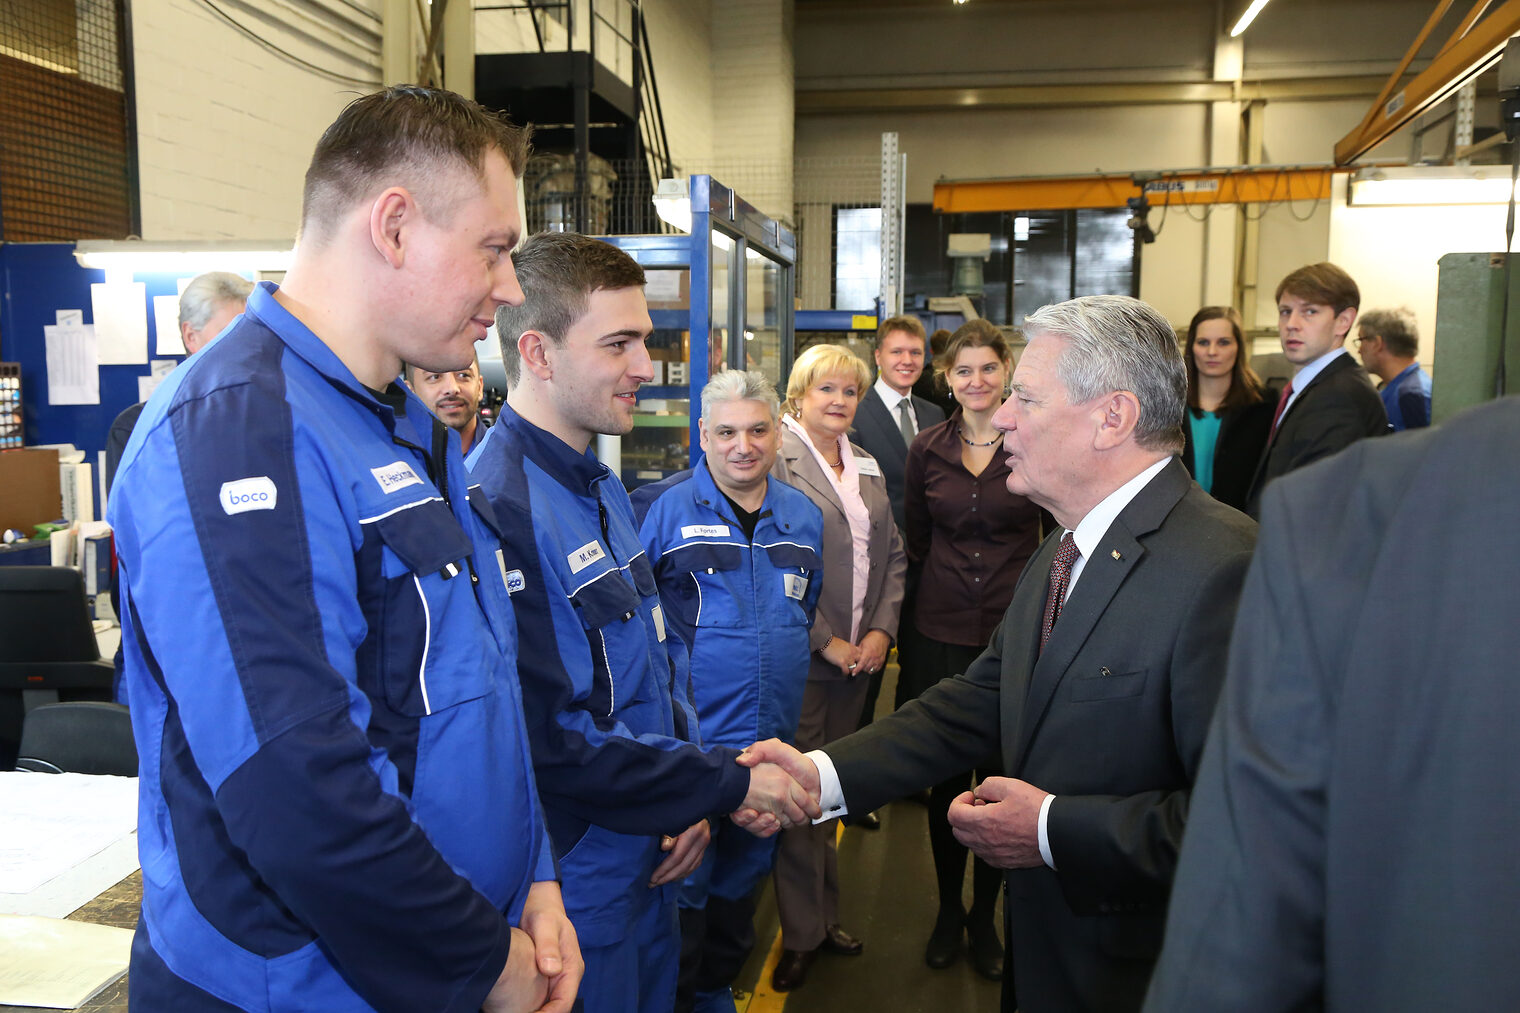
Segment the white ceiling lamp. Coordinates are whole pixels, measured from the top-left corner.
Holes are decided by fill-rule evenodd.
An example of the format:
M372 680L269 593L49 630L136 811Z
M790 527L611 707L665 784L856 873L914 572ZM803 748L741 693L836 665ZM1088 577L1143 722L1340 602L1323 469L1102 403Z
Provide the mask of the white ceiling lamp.
M1364 168L1355 172L1349 182L1348 203L1353 206L1423 206L1505 204L1510 199L1511 187L1510 169L1504 166L1456 167L1434 166Z
M660 180L657 188L652 198L658 217L669 225L681 232L691 233L692 219L687 178L666 178Z
M75 244L74 258L85 268L103 270L115 276L141 273L191 275L220 270L243 274L262 272L282 272L288 270L294 254L292 244L280 241L198 241L82 240Z
M1252 0L1228 34L1233 38L1238 37L1245 31L1270 0Z

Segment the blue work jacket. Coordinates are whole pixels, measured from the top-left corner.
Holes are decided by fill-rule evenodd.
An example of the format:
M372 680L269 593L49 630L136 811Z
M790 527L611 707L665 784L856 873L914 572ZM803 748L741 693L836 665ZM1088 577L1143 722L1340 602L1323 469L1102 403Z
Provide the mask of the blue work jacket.
M244 1010L477 1010L506 963L510 937L531 884L555 875L534 783L514 670L516 635L495 556L494 520L479 490L467 490L457 434L443 431L413 394L398 408L365 389L327 347L274 298L274 286L263 284L230 330L175 371L150 400L123 455L109 503L120 563L124 662L141 768L139 834L144 899L131 970L134 1009L212 1009L215 998Z
M519 669L539 791L558 858L566 909L586 946L608 945L630 933L651 894L648 878L660 859L659 835L676 835L706 816L734 811L747 794L749 771L735 763L736 749L701 747L691 699L685 646L669 634L647 557L639 541L629 497L621 482L589 452L582 454L504 405L499 420L467 459L471 474L488 496L502 527L501 563L522 640Z
M809 664L809 631L822 584L821 557L822 520L819 508L799 491L770 477L753 540L748 539L714 480L704 457L691 469L633 492L642 542L652 564L669 624L689 647L692 688L705 741L741 748L773 736L791 742L796 733Z

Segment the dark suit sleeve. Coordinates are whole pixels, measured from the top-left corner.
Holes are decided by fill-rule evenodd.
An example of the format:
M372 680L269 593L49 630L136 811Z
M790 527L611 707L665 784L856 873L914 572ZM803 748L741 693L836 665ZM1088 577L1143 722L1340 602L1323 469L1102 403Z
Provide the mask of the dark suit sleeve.
M904 507L906 524L903 533L910 573L916 573L926 559L930 548L932 529L925 488L926 466L926 454L921 433L919 438L909 450L904 471Z
M1286 467L1280 473L1291 472L1317 460L1336 453L1365 437L1384 434L1387 429L1387 418L1380 399L1370 386L1360 383L1361 390L1337 380L1341 386L1331 396L1318 399L1314 405L1313 428L1308 438L1294 446Z
M1323 523L1316 510L1290 520L1281 486L1266 492L1260 549L1246 583L1230 656L1231 667L1202 764L1170 908L1165 947L1149 993L1146 1010L1229 1010L1241 1013L1319 1008L1322 977L1324 815L1330 716L1322 660L1312 648L1313 601L1294 573L1300 566L1291 534Z
M1047 834L1062 889L1073 908L1084 914L1102 910L1105 905L1159 902L1166 897L1175 869L1189 804L1188 788L1150 791L1130 796L1094 795L1058 795L1048 811ZM1233 621L1250 555L1246 551L1223 556L1198 584L1179 627L1170 669L1170 714L1176 755L1182 763L1187 784L1193 784L1225 668Z
M825 750L834 764L850 813L869 812L892 800L933 785L969 769L1000 750L1000 697L1003 633L1000 625L986 651L962 674L942 680L902 708L859 731L828 745Z

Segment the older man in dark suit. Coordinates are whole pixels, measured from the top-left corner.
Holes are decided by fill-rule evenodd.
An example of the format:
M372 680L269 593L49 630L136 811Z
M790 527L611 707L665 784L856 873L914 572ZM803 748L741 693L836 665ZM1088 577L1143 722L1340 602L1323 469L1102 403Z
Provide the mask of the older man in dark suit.
M880 325L874 352L878 375L873 385L861 398L855 422L854 441L874 457L880 466L899 532L904 529L904 469L908 447L919 432L946 419L945 413L940 407L913 393L913 387L923 373L927 359L927 339L924 327L917 317L906 315L889 318Z
M1432 429L1362 444L1271 486L1263 500L1262 549L1246 582L1225 685L1198 781L1168 921L1167 942L1147 1004L1149 1010L1499 1011L1520 1009L1520 879L1514 872L1520 828L1520 691L1513 673L1520 637L1506 593L1520 573L1520 527L1514 522L1520 475L1512 464L1520 438L1520 399L1508 398L1473 410ZM1324 518L1352 518L1327 530Z
M1324 262L1297 269L1282 280L1277 290L1280 338L1284 355L1295 368L1293 379L1281 392L1270 436L1247 497L1247 511L1257 517L1261 494L1267 483L1295 469L1335 453L1359 439L1388 432L1388 418L1380 398L1365 371L1342 346L1359 312L1359 290L1354 280L1335 264Z
M1043 308L1025 321L1028 348L1014 373L1013 394L996 419L1010 460L1009 488L1050 510L1065 532L1052 534L1023 572L1008 611L985 653L963 674L943 681L887 719L804 757L786 756L799 779L818 779L825 811L869 809L968 768L996 749L1010 777L990 778L955 801L948 816L960 839L991 864L1007 869L1008 940L1020 1008L1027 1013L1138 1009L1160 944L1165 908L1194 776L1223 670L1237 596L1255 541L1255 524L1193 485L1175 455L1181 445L1186 376L1173 330L1151 306L1125 297L1097 295ZM772 740L750 747L740 762L782 758L787 748ZM1003 1007L1012 1011L1016 999L1005 986Z

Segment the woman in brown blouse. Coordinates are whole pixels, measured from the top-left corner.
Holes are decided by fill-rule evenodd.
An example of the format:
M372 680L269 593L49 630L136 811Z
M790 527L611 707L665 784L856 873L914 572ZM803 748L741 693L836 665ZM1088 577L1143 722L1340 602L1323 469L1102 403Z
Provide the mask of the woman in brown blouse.
M1003 402L1012 367L1011 353L1001 332L985 320L973 320L953 333L944 355L936 359L958 407L947 421L921 432L910 447L905 466L906 551L917 586L913 623L905 624L898 706L940 680L964 671L985 648L1008 605L1020 573L1040 541L1039 508L1006 488L1009 471L992 418ZM968 935L973 967L995 981L1003 976L1003 949L993 922L1001 872L976 859L974 865L972 909L966 913L961 900L967 849L955 840L945 815L952 800L971 785L971 771L936 786L929 797L929 828L940 898L939 914L925 951L926 963L935 968L949 967L960 954L962 931ZM999 773L997 757L989 757L977 777Z

